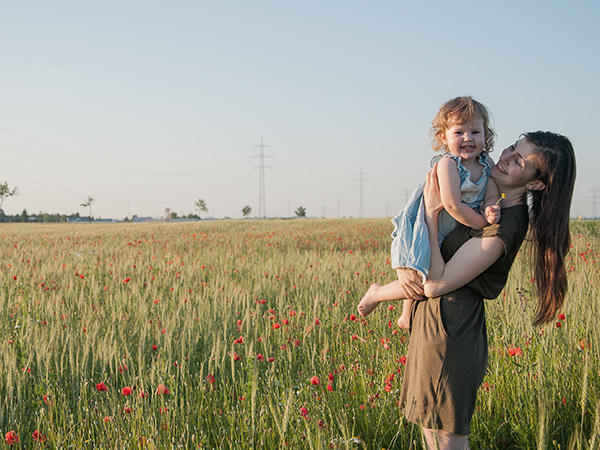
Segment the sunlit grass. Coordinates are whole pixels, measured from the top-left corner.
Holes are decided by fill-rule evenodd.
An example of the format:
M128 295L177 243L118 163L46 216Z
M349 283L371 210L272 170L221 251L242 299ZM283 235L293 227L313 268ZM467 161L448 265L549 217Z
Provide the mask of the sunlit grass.
M405 421L397 405L408 336L394 326L399 309L380 308L366 322L355 318L355 306L371 282L394 280L388 261L390 224L388 220L295 220L291 221L228 221L176 224L42 225L5 225L1 231L0 300L0 430L17 434L24 449L36 445L54 448L200 448L238 449L315 448L420 449L423 444L418 429ZM598 223L574 223L569 295L561 319L540 329L530 326L533 308L531 276L524 251L516 263L504 293L498 299L486 302L490 351L489 371L479 396L470 439L472 448L597 448L600 442L598 324L599 310ZM42 439L37 445L32 434L37 429ZM101 382L108 390L97 390Z

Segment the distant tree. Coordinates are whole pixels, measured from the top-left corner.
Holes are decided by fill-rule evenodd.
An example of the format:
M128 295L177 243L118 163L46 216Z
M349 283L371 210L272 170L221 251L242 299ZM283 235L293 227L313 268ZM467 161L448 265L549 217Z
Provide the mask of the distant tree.
M209 211L208 210L207 205L203 199L198 199L198 200L194 202L194 206L198 212L200 217L200 215L201 213Z
M92 196L88 195L87 199L79 206L82 207L88 207L89 209L89 221L91 224L92 218L92 211L91 207L95 200Z
M4 200L10 197L14 196L18 194L18 189L19 188L15 187L11 189L6 181L2 184L0 184L0 209L1 211Z
M304 206L299 206L295 212L295 213L297 217L306 217L306 208L302 207Z
M252 209L249 205L247 205L243 207L242 211L243 217L246 217L251 213Z

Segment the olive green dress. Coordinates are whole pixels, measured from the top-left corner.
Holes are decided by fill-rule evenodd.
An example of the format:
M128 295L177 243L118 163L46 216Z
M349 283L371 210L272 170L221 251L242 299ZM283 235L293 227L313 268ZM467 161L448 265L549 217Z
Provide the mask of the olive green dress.
M500 222L477 231L461 225L446 237L442 245L442 254L446 262L470 237L499 237L505 246L505 253L490 268L463 287L443 296L413 303L409 346L401 397L407 419L426 428L439 429L456 434L469 434L471 419L474 413L477 392L487 369L488 350L484 300L496 298L505 286L509 271L526 234L528 225L527 205L519 205L503 209Z

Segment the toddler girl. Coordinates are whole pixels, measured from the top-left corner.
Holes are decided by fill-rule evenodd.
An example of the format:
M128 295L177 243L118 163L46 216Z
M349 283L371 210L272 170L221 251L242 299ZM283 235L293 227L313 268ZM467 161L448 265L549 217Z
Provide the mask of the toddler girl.
M485 106L469 97L458 97L443 104L433 120L430 132L433 149L441 152L431 160L431 165L438 164L437 174L444 210L439 216L439 244L459 222L474 229L480 229L491 223L497 223L500 218L500 207L494 204L499 195L495 182L489 178L493 161L487 156L493 147L496 135L489 123L489 112ZM426 279L429 267L430 256L429 239L424 217L423 190L424 180L417 188L405 207L392 221L395 226L391 248L391 263L401 280L408 278L421 285ZM381 285L373 284L358 305L358 312L365 318L380 302L377 295ZM402 314L397 323L402 328L409 328L412 300L404 300ZM400 298L421 297L417 294L403 291L399 283L394 283L392 289L398 289L396 297L387 293L386 298Z

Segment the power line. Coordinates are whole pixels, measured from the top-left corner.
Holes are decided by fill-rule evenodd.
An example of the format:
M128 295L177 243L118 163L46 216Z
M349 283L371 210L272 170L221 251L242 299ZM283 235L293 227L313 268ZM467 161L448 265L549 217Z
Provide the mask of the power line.
M257 148L260 150L258 155L251 156L251 158L259 158L259 165L254 167L254 169L259 168L259 198L258 217L266 218L266 207L265 184L265 179L264 172L265 168L271 169L269 168L271 167L265 166L265 158L273 158L273 156L267 155L264 152L265 148L269 149L272 147L264 145L263 138L261 138L261 144L254 146L255 152Z

